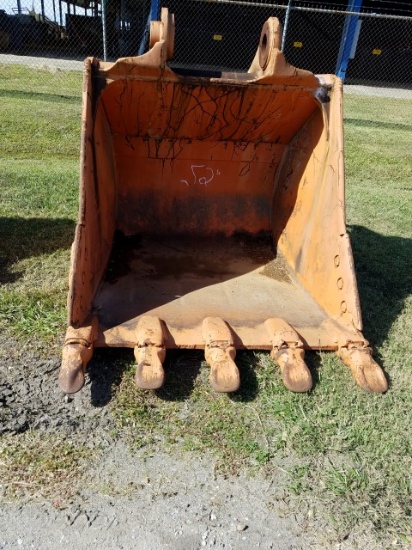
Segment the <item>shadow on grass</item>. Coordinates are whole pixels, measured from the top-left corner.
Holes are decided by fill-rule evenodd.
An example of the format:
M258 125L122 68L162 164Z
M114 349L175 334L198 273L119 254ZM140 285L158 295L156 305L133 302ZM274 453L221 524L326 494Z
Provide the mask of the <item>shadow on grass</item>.
M60 249L68 249L73 241L75 226L75 222L69 219L25 218L20 218L0 217L0 284L12 283L19 279L22 274L13 269L13 264L24 259L50 253Z
M257 360L253 352L247 351L241 351L237 353L236 359L236 363L239 369L241 384L239 389L236 393L229 394L231 399L238 402L249 402L254 400L258 393L258 383L254 367L257 362Z
M108 348L104 349L96 349L87 369L91 384L91 399L93 406L102 407L109 403L120 385L125 370L135 363L133 349L128 349ZM192 350L168 350L164 365L165 373L165 382L163 387L155 391L156 396L165 401L184 401L191 395L200 372L201 364L204 356L202 351ZM135 383L131 380L131 384Z
M313 383L311 391L320 383L320 377L319 372L322 367L322 360L321 356L318 352L310 351L306 351L305 354L305 361L311 373L312 377L312 383Z
M81 97L75 96L71 96L47 93L43 92L30 91L14 90L0 90L0 97L10 98L15 99L20 99L24 101L33 100L39 100L44 101L48 103L71 103L75 105L79 105L81 101Z
M364 334L374 347L379 346L385 341L394 322L403 310L405 300L412 292L412 239L393 236L383 236L364 227L355 225L349 227L356 271L364 326Z
M360 127L376 129L379 125L380 130L381 129L393 130L398 131L403 130L407 131L411 131L412 125L408 124L394 123L377 121L362 119L346 118L345 116L344 123L345 125L360 126Z
M156 391L156 395L163 400L168 401L183 401L189 398L193 391L197 380L200 374L201 365L204 360L204 352L201 350L168 350L164 367L165 369L165 383L163 387Z
M204 361L204 350L168 350L165 365L165 383L163 387L156 391L156 395L160 398L167 401L183 401L190 397L200 374L201 366ZM235 401L241 401L245 402L254 400L257 394L258 386L256 377L253 366L253 352L239 351L236 357L236 363L239 369L241 381L241 385L238 391L228 395ZM209 384L209 379L201 381L202 384Z
M133 361L133 350L124 348L120 349L109 348L107 349L99 349L95 350L93 357L88 366L87 370L91 385L91 401L93 406L98 407L102 407L108 404L116 392L121 382L126 365Z
M99 349L95 350L93 357L87 369L91 384L91 399L94 406L101 407L109 403L120 385L124 371L134 360L133 350L129 349ZM168 350L164 365L165 373L165 384L154 393L160 400L177 402L186 400L191 396L200 374L201 366L204 359L204 352L200 350ZM238 392L230 394L231 400L244 402L251 401L257 396L258 388L257 379L254 370L253 352L238 352L237 361L241 378L241 386ZM208 380L202 380L201 384L209 384Z

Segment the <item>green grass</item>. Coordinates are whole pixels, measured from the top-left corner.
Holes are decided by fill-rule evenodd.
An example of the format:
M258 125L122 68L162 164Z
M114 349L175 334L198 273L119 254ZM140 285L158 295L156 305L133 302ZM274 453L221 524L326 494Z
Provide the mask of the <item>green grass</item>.
M6 236L0 242L0 329L19 334L24 337L39 337L46 341L54 339L64 331L69 249L73 236L77 210L81 101L81 73L73 72L55 74L44 70L34 70L9 65L2 67L2 81L0 87L2 106L2 123L0 127L0 234Z
M56 508L64 508L72 499L76 492L80 490L84 472L85 464L90 461L90 450L85 446L79 446L61 436L51 436L43 433L27 432L18 436L4 436L0 441L0 494L7 499L30 500L44 498L51 500Z
M119 374L113 381L112 412L116 416L119 435L126 435L132 446L181 452L208 453L214 456L220 472L235 473L242 469L261 472L275 483L287 476L286 490L292 503L324 520L325 515L333 520L339 541L349 533L365 534L377 548L412 546L411 470L412 466L411 350L412 318L412 182L412 101L350 95L345 98L345 131L347 187L347 217L355 259L365 328L364 332L390 379L390 391L384 395L368 395L355 386L350 374L333 354L306 354L316 382L311 394L297 395L284 390L278 371L267 354L239 353L237 359L242 379L241 391L230 396L213 393L208 384L208 370L199 352L171 352L166 359L167 385L156 393L138 391L132 384L134 364L130 353L111 353L111 369ZM77 197L81 75L5 67L7 73L0 86L6 121L1 127L0 189L1 199L0 328L22 338L41 338L49 342L63 335L70 244L73 236ZM106 362L107 352L96 353L90 370Z

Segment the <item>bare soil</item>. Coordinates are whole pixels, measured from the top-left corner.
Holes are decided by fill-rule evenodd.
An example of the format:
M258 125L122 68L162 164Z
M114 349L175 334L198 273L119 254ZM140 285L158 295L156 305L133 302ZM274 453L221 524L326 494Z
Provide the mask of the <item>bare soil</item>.
M87 373L85 387L73 397L64 396L58 387L57 378L60 365L59 348L45 350L43 346L23 348L15 341L0 335L0 448L3 438L15 438L17 449L24 436L39 437L86 448L87 453L83 461L83 475L79 476L78 469L68 476L72 490L67 493L65 484L61 494L47 486L45 493L22 483L12 497L0 477L0 550L23 549L47 550L84 549L193 550L207 548L242 550L254 548L287 550L324 549L348 550L375 547L365 531L338 536L328 518L314 514L311 500L300 501L292 497L288 488L288 469L291 465L286 462L273 465L262 474L223 475L216 469L216 458L211 454L182 453L178 448L159 441L155 447L133 450L127 437L118 430L113 410L114 395L122 374L114 369L111 358L118 350L96 353Z
M151 549L194 549L207 547L219 549L244 549L257 548L302 549L307 548L324 547L325 526L312 523L309 513L289 504L282 467L264 476L224 476L216 473L214 457L186 453L180 456L172 450L166 453L162 444L149 452L144 448L134 452L118 432L111 405L111 388L121 374L112 371L110 365L101 360L92 362L83 391L67 399L58 389L57 378L60 361L57 348L49 350L45 359L43 348L21 347L18 343L3 336L0 340L0 436L19 438L24 433L56 438L82 446L86 445L90 453L84 464L84 475L80 480L74 474L72 482L76 490L68 499L63 495L46 499L28 486L18 493L18 498L11 498L0 484L0 543L0 550L20 548L44 550L60 548Z

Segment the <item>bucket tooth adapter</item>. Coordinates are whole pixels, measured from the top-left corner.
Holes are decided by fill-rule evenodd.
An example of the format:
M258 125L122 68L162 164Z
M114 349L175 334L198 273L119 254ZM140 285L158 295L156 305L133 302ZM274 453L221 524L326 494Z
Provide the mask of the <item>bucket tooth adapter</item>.
M318 75L289 65L280 50L281 30L278 20L270 17L264 25L255 58L247 72L202 73L170 68L174 47L174 17L164 7L160 20L151 24L150 50L145 54L108 63L90 58L85 61L83 96L79 217L72 249L68 306L68 327L59 381L64 393L77 392L84 383L84 373L95 347L128 347L134 349L137 364L136 385L144 389L158 389L164 382L163 362L167 348L204 349L212 387L219 392L235 392L242 383L235 362L236 349L268 350L281 370L284 385L293 392L308 392L312 386L311 374L304 361L304 350L334 350L351 370L357 384L366 391L383 392L388 388L385 376L372 357L363 333L353 257L345 222L344 172L341 80L333 75Z

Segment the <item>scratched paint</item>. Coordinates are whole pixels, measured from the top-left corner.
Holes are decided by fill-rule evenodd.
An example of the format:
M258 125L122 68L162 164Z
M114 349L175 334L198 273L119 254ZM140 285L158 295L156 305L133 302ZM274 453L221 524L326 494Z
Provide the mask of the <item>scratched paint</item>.
M220 175L220 171L216 169L216 172L210 167L206 165L197 165L191 164L191 177L188 179L181 179L181 183L185 184L187 186L196 186L198 185L203 186L207 186L215 177Z

